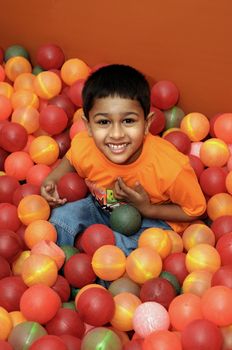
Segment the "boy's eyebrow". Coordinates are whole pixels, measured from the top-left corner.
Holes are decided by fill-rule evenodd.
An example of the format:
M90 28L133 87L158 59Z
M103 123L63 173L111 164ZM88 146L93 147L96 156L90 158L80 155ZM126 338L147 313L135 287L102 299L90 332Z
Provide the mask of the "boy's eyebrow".
M123 117L125 117L132 114L139 116L139 113L138 113L134 111L127 111L129 112L124 112L119 114ZM107 117L111 115L111 113L99 112L95 114L94 113L93 117L102 116L103 116Z

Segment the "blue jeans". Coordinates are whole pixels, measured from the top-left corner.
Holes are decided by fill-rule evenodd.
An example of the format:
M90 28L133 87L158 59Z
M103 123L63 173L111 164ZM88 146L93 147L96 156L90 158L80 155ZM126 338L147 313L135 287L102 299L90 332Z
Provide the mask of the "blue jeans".
M109 219L110 221L110 213L102 209L97 203L90 194L88 197L74 202L70 202L60 207L53 209L49 220L56 228L58 235L57 245L73 245L76 235L81 233L89 226L96 223L110 226ZM168 230L172 228L168 224L163 221L143 218L140 230L136 233L129 237L114 231L115 240L118 247L123 250L127 257L137 246L138 238L145 229L152 227L157 227Z

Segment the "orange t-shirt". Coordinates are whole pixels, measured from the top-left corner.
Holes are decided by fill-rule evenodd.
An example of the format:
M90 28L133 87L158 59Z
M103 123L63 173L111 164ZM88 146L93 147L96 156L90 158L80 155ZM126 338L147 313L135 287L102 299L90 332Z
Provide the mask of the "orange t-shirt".
M127 185L133 188L138 180L150 197L151 203L166 203L171 202L179 205L188 215L197 216L203 214L206 208L206 202L194 171L190 165L188 157L177 151L173 145L160 137L149 134L145 138L142 152L136 161L130 164L124 165L114 164L103 155L96 146L92 137L88 136L87 132L80 132L73 139L70 148L66 154L67 158L74 167L79 175L84 178L90 191L103 208L112 207L116 205L116 201L113 195L114 184L118 177L121 177ZM175 231L181 232L189 223L174 222L167 222Z

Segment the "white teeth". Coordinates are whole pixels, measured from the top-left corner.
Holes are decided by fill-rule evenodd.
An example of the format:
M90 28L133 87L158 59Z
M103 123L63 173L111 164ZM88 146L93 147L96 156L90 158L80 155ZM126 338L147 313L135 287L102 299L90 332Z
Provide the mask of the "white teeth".
M118 145L114 144L109 144L109 147L113 149L118 150L122 149L126 147L126 144L116 144Z

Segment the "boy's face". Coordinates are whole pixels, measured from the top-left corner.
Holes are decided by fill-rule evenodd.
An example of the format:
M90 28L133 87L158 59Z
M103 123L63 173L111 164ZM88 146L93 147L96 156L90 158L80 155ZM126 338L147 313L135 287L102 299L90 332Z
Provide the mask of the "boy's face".
M118 164L129 164L135 161L141 153L143 145L144 137L147 133L152 119L152 113L145 119L143 110L138 101L114 96L116 97L109 97L96 99L92 108L89 113L89 120L85 120L89 135L92 136L98 149L112 162Z

